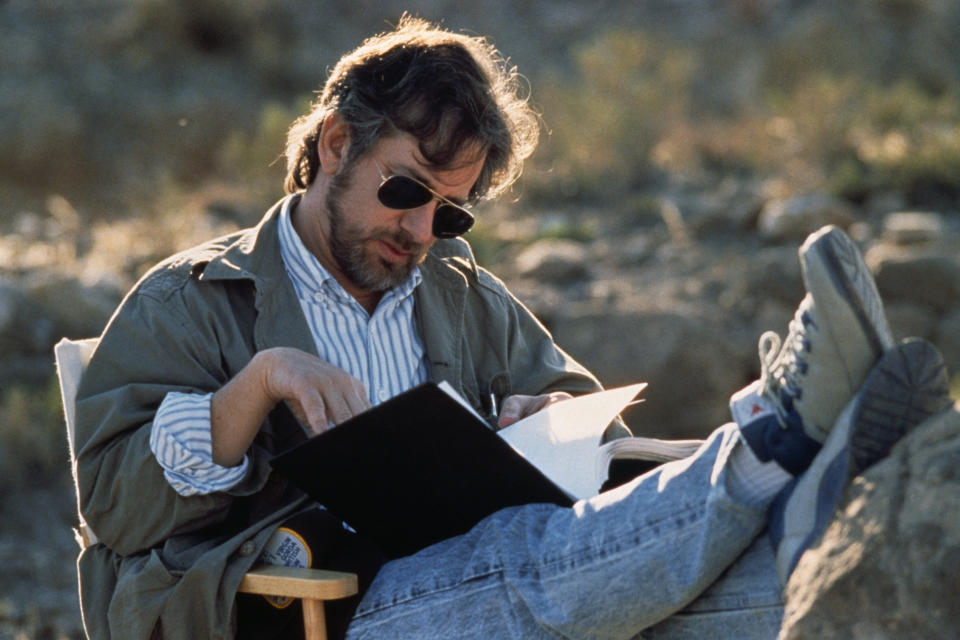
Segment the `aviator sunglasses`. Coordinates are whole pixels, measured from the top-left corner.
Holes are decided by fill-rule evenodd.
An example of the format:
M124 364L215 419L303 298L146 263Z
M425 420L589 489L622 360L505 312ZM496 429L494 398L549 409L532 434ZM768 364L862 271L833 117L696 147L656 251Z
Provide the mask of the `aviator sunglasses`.
M432 229L433 235L439 238L453 238L467 232L475 222L474 216L465 208L440 195L420 181L409 176L394 174L385 176L378 162L373 160L382 180L377 191L378 200L386 207L397 210L405 210L418 208L434 200L439 200L439 205L435 208Z

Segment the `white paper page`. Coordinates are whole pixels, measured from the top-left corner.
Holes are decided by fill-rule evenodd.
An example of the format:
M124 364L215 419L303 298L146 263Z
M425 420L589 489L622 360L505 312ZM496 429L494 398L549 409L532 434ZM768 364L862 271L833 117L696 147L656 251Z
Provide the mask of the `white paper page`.
M500 436L572 497L578 499L595 495L599 488L596 483L595 460L600 439L606 427L642 389L646 387L646 383L639 383L582 396L556 403L498 432Z

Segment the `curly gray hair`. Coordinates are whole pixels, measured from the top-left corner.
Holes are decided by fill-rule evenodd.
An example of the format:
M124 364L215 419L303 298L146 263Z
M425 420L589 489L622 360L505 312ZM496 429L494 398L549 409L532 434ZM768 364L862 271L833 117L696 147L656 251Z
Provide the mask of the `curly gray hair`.
M350 127L351 142L346 161L348 165L369 151L383 137L404 131L419 140L419 149L428 162L437 167L447 167L467 147L486 152L486 162L470 196L475 200L497 196L520 176L524 160L531 155L538 141L541 120L528 103L521 77L486 39L453 33L425 21L405 14L394 30L367 39L358 48L342 57L331 73L318 100L314 102L310 112L296 120L288 131L286 151L287 167L285 190L290 194L307 188L315 180L319 165L317 144L323 120L331 113L338 113Z

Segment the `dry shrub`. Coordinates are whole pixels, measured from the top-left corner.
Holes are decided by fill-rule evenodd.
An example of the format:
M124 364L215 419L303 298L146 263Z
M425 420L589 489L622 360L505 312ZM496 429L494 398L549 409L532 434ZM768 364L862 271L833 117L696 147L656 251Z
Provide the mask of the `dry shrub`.
M558 67L537 84L534 95L538 103L544 105L544 115L551 133L539 157L540 165L548 167L549 173L538 173L531 185L542 198L556 191L556 182L574 181L572 188L560 188L559 193L601 198L621 192L645 181L651 168L649 161L650 152L661 137L686 111L694 59L689 51L663 42L641 31L616 28L573 50L570 70Z
M19 387L5 388L0 393L0 475L4 480L0 485L0 496L17 492L26 488L67 486L69 482L69 457L58 387L53 379L46 387L38 389Z

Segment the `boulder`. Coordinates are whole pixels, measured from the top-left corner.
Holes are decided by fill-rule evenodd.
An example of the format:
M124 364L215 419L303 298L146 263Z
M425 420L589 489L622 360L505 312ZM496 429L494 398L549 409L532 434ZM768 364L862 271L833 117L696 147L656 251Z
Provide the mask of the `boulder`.
M960 371L960 305L941 318L939 324L937 332L932 340L938 347L942 353L949 371L956 373Z
M733 331L720 323L707 321L699 312L685 313L665 311L607 311L569 314L555 318L553 329L555 339L575 358L598 376L606 387L641 381L650 383L643 395L645 401L623 415L635 435L670 438L704 437L714 428L730 419L728 405L730 395L749 381L747 372L756 365L756 351L742 348L741 344L731 338Z
M542 240L532 245L518 255L515 264L517 271L521 277L535 278L541 282L554 283L562 283L584 279L590 275L589 255L582 244L567 240Z
M875 277L878 289L885 300L904 300L928 306L939 311L945 311L960 302L960 260L948 254L916 253L904 253L900 252L878 257L874 253L875 265Z
M960 606L957 601L960 586L960 401L951 408L925 422L894 448L890 456L867 471L853 482L837 517L828 528L820 544L804 553L785 590L786 610L779 639L834 638L878 640L908 638L956 638L960 623Z
M895 339L899 340L908 337L920 337L939 344L936 335L940 314L925 305L920 305L905 301L895 299L885 303L886 316ZM949 369L954 370L953 365Z

